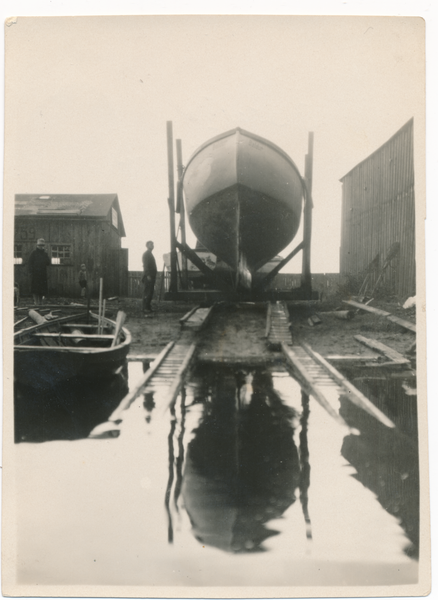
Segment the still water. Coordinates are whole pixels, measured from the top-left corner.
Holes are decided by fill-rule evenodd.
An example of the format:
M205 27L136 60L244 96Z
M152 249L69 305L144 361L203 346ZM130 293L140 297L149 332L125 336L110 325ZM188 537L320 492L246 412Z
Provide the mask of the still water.
M18 584L251 586L386 585L417 582L418 535L418 470L416 400L412 382L353 374L355 384L397 424L397 430L389 430L333 392L332 402L352 429L340 427L287 373L279 371L203 368L196 372L174 406L168 408L165 392L158 389L139 397L124 414L119 428L104 429L99 437L88 438L90 432L107 418L145 370L143 363L129 363L129 369L110 382L79 388L74 386L41 393L18 387L15 400Z

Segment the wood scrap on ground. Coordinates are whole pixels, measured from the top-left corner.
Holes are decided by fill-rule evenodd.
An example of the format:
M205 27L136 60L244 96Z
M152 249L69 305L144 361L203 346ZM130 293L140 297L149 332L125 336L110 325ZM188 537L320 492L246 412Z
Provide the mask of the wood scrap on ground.
M386 317L391 315L391 313L370 306L365 304L362 304L358 302L351 300L343 300L343 303L347 304L356 308L381 316L386 316Z
M314 314L308 318L308 321L309 325L313 327L313 326L321 324L322 322L318 315Z
M361 335L355 335L354 338L361 343L370 348L376 350L385 356L390 359L391 363L384 363L386 367L386 365L406 365L410 363L409 359L406 358L397 351L374 339L367 338Z
M390 315L389 317L388 315L388 320L399 325L405 329L409 330L415 333L416 333L416 325L408 321L399 318L395 316Z

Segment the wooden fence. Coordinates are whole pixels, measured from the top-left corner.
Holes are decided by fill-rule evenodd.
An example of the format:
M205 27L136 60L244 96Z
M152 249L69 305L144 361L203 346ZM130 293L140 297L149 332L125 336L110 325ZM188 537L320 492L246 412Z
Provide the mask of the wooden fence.
M348 278L338 273L323 273L312 275L312 289L319 292L321 298L327 298L338 294L341 289L346 286L348 282ZM275 289L283 291L290 290L301 286L301 274L288 274L280 273L275 278L268 289ZM142 280L143 271L130 271L128 274L128 297L133 298L142 298L143 286ZM162 271L158 273L155 288L154 298L158 299L163 297L164 292L168 290L169 284L169 272L165 271L164 280Z

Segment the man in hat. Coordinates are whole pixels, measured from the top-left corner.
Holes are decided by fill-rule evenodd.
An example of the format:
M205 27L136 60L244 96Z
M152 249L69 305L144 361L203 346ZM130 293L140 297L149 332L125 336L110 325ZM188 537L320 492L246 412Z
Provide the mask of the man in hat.
M51 263L49 256L45 251L45 242L43 238L38 239L36 248L30 255L28 263L28 269L31 276L31 293L32 293L35 305L39 305L42 301L42 297L46 296L48 291L47 268Z
M147 249L143 254L142 258L144 274L143 278L144 288L142 307L143 313L147 314L152 312L151 302L153 297L156 277L157 273L157 268L155 259L152 253L154 246L153 241L149 241L145 244Z

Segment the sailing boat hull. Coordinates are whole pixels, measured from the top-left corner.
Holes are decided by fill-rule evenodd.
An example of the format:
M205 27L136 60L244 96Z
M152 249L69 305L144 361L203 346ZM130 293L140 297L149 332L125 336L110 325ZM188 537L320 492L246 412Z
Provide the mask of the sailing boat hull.
M183 183L190 225L199 241L237 272L242 264L252 274L286 247L295 236L299 226L304 191L302 179L296 166L286 153L269 141L238 128L212 139L198 149L190 160L185 170Z

